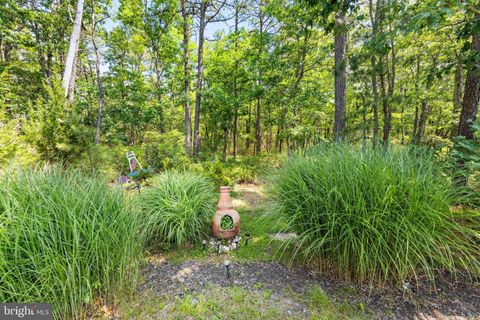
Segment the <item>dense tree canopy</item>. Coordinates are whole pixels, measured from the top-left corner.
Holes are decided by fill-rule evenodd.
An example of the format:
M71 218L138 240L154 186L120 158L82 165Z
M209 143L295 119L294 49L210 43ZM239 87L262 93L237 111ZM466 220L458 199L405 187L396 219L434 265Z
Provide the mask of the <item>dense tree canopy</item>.
M1 0L0 5L0 130L4 156L7 160L28 150L35 153L37 158L69 160L87 154L94 143L108 147L144 147L149 143L158 144L163 134L173 138L186 155L204 159L219 153L223 157L300 149L310 144L340 138L353 142L369 141L382 143L440 145L459 135L473 140L480 82L478 71L480 43L480 4L472 0L397 0L339 1L241 0ZM74 53L68 101L64 102L58 92L68 66L79 6L83 10L78 47Z

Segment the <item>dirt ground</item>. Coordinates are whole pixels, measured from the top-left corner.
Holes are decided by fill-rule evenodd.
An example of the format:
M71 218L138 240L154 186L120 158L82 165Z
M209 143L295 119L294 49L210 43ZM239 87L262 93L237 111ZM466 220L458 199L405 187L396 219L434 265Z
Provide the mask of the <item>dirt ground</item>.
M247 290L261 292L268 291L273 293L275 298L284 299L281 305L286 306L286 314L309 317L306 311L307 307L304 303L293 300L290 294L306 295L309 289L316 286L320 288L332 299L340 303L346 303L357 306L363 306L374 319L480 319L480 281L459 276L456 280L452 281L448 275L439 275L436 285L436 289L432 289L428 286L414 285L406 289L394 287L374 288L355 286L328 277L313 273L299 266L287 267L276 262L233 263L231 267L231 278L226 278L226 268L222 263L213 259L207 259L203 261L187 261L177 264L173 264L166 261L159 264L150 263L144 268L145 281L139 288L139 292L153 292L159 296L182 296L187 294L206 293L212 287L227 288L233 286L238 286Z

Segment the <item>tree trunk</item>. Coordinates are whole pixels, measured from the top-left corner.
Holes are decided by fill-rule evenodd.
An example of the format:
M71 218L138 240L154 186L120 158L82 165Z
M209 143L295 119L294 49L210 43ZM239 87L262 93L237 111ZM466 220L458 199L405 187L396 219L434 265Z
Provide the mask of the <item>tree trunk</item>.
M233 155L234 159L236 158L237 154L237 145L238 127L238 108L235 108L234 115L233 135Z
M335 143L345 138L345 126L346 104L346 71L345 50L347 39L346 23L344 13L339 12L335 19L335 44L334 42L335 58L335 115L333 131Z
M366 115L367 105L365 97L366 96L362 94L361 96L362 100L362 107L363 105L362 114L362 144L364 145L366 144L367 130L367 126Z
M471 122L475 121L477 115L480 84L479 63L476 61L470 68L467 73L464 92L463 104L460 116L458 131L458 135L463 136L468 139L473 139L473 132L470 127ZM472 38L472 49L477 55L480 51L480 33L475 33ZM476 13L475 17L479 20L480 15Z
M252 112L252 101L250 101L248 111L248 119L246 125L246 139L245 144L246 154L248 154L250 150L250 142L251 136L250 138L251 130Z
M77 4L77 8L75 20L74 25L70 39L69 49L65 65L65 69L62 82L62 86L65 93L65 97L69 96L70 87L74 85L74 77L73 79L76 58L80 39L82 19L84 3L84 0L78 0ZM73 97L69 98L73 100Z
M189 100L189 80L190 76L189 71L189 29L187 11L186 4L187 0L181 0L181 7L183 23L183 56L184 78L184 98L185 126L185 149L187 157L190 157L191 153L191 116Z
M226 161L228 148L228 134L229 136L228 128L224 128L224 138L223 155L223 161Z
M95 66L97 82L99 93L98 110L97 114L96 129L95 142L97 145L100 141L101 130L102 116L104 104L104 94L103 83L100 71L100 54L95 39L95 35L93 30L92 35L92 42L95 54Z
M421 144L425 133L425 130L427 119L429 112L429 106L428 104L424 99L421 103L420 115L418 119L417 131L416 132L416 137L415 139L416 143Z
M418 125L419 109L417 104L415 107L414 121L413 126L412 136L411 139L411 143L416 143L417 131Z
M389 71L389 64L388 53L386 56L387 73L388 81L388 95L384 97L384 121L385 119L384 126L383 142L388 144L390 134L392 129L392 114L391 101L393 101L394 95L396 71L396 58L395 45L394 40L392 35L390 40L391 54L391 68ZM390 23L389 27L389 31L392 32L392 27Z
M394 92L396 79L396 56L395 45L394 36L390 34L391 40L390 38L391 56L391 71L389 74L389 79L388 94L390 99L393 99ZM389 28L389 32L392 33L392 27L390 22Z
M372 67L372 81L373 103L373 138L374 144L378 143L379 137L378 139L379 133L379 123L378 106L379 102L378 87L376 69L376 59L375 55L372 55L371 61Z
M284 138L286 134L287 130L287 116L288 110L286 106L283 109L282 113L281 122L279 126L279 135L280 135L279 140L279 144L278 148L280 154L281 153L283 149L283 144Z
M257 100L256 116L255 135L256 140L255 141L255 154L260 154L261 152L262 139L261 116L261 98L260 93L258 93ZM262 0L260 0L259 9L259 27L260 41L259 50L258 55L260 60L263 52L263 33L264 21L263 4ZM262 66L260 62L258 73L257 85L259 88L262 83Z
M234 92L234 114L233 137L233 157L236 158L237 152L238 118L238 111L239 105L237 87L237 79L238 61L237 57L238 43L238 36L239 14L239 0L235 0L235 22L234 27L235 41L234 50L235 57L234 80L233 88Z
M262 135L261 126L261 98L259 95L257 98L256 112L255 139L256 137L255 150L255 154L260 154L261 150Z
M383 59L381 56L379 61L380 67L380 89L382 105L384 121L383 130L383 140L382 138L383 143L388 143L390 131L391 131L391 111L389 105L386 88L385 77L385 72L383 63Z
M372 51L371 62L372 71L371 75L373 99L373 137L374 145L378 144L379 138L379 118L378 114L379 98L378 92L377 71L377 62L375 50L373 53ZM374 14L373 4L373 0L369 0L369 11L372 28L371 38L376 38L377 22L377 13Z
M73 66L74 64L73 70L69 84L67 96L68 98L68 102L71 104L73 104L74 100L75 88L75 82L77 74L77 69L78 55L76 55L74 59Z
M97 115L95 140L94 138L95 145L100 143L102 116L104 104L104 94L103 83L100 70L101 60L99 49L97 45L95 37L96 37L96 24L97 24L95 16L95 0L92 0L92 16L91 14L92 22L92 28L91 32L92 44L94 50L95 60L95 68L97 84L99 95Z
M204 34L206 23L206 18L207 0L202 0L200 8L199 30L198 39L198 48L197 71L196 98L195 106L194 125L194 138L193 145L194 149L193 154L196 159L198 157L199 149L199 133L200 113L201 99L202 95L203 75L203 54Z

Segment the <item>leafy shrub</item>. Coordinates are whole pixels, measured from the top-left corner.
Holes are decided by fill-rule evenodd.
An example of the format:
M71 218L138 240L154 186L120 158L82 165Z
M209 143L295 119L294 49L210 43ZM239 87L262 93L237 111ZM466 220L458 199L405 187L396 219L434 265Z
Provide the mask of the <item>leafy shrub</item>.
M233 179L239 182L252 182L256 180L261 170L264 169L264 162L262 158L258 156L252 156L248 157L239 157L236 161L232 161L231 164L232 168L231 172Z
M80 115L74 109L74 105L68 103L65 98L63 91L60 85L59 81L53 81L53 88L46 86L47 99L40 98L30 112L31 116L30 120L25 127L26 138L36 149L41 159L50 162L60 161L65 163L75 161L86 153L93 144L93 131L84 125Z
M473 239L479 235L467 227L455 222L455 217L449 210L450 185L442 175L441 169L430 154L422 149L367 148L363 150L344 145L330 147L324 146L311 149L304 155L293 156L274 176L270 188L277 213L287 220L288 229L298 234L294 256L302 256L310 262L316 262L322 267L328 268L335 264L339 275L345 278L354 278L359 281L370 280L402 279L422 269L432 280L434 268L441 267L454 272L458 266L478 273L480 264L476 255L478 251Z
M233 185L234 181L229 175L229 167L225 163L221 161L217 159L215 161L207 162L202 163L203 173L217 186L229 186Z
M262 177L270 172L272 167L278 167L280 158L283 156L279 154L264 154L260 156L247 156L237 157L237 160L232 159L229 163L231 166L230 174L235 181L240 183L244 182L249 183L256 181Z
M192 169L209 177L212 182L217 186L227 185L231 186L235 183L250 183L258 180L259 176L264 173L270 168L277 165L278 155L274 156L270 155L264 155L260 156L239 156L235 159L231 158L224 162L217 159L213 161L207 161L200 164L190 166Z
M0 271L2 277L0 284L0 300L6 302L47 302L53 304L55 318L62 319L72 317L80 311L79 307L88 302L97 294L103 294L107 296L112 292L128 288L132 282L142 248L142 240L138 237L139 220L127 210L122 192L110 189L97 179L87 177L75 171L64 172L58 169L36 170L17 171L0 179Z
M210 181L202 175L191 172L183 172L167 171L153 178L151 182L152 186L144 190L138 199L138 203L142 210L145 223L145 229L147 233L147 240L150 245L154 245L160 242L164 242L179 245L200 240L207 235L211 220L215 211L216 195L214 188Z
M9 163L14 161L22 165L29 165L35 163L38 159L34 149L23 140L25 140L21 133L22 121L25 119L8 119L4 114L0 112L0 165L8 165Z
M224 186L233 186L234 182L231 177L230 172L231 167L225 162L221 161L217 158L214 160L195 163L189 163L188 168L191 171L207 177L215 187Z
M187 156L185 154L184 140L185 138L183 134L176 130L174 130L163 134L153 131L149 131L145 132L145 136L142 145L142 150L144 150L144 155L145 163L148 167L156 170L177 169L181 170L187 165L189 161Z
M467 139L462 136L455 137L453 140L453 145L450 149L448 162L450 171L454 177L453 182L455 186L455 195L457 203L473 207L480 207L480 123L473 123L471 127L474 133L474 139Z

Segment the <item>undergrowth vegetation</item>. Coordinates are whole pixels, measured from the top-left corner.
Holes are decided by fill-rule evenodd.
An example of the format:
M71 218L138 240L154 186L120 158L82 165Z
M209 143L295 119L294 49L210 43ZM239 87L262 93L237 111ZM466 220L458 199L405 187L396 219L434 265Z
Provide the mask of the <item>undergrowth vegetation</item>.
M451 187L431 154L425 150L416 148L356 148L346 145L334 146L319 146L311 149L302 155L293 156L272 178L270 189L274 205L273 213L286 220L288 229L297 233L299 238L292 240L293 256L300 257L325 269L334 269L339 276L360 281L376 281L399 280L423 270L433 281L435 268L444 268L452 272L462 268L478 274L480 268L480 262L478 258L478 243L479 233L466 225L458 223L455 215L449 211Z
M138 199L138 204L142 212L147 238L147 244L153 245L165 242L180 245L201 240L206 237L209 231L209 227L215 208L217 197L215 189L210 181L202 175L187 171L183 172L167 171L155 177L152 181L152 186L144 191Z
M121 191L109 188L101 181L76 171L63 171L55 168L46 170L16 170L0 177L0 300L4 302L45 302L53 304L55 318L64 319L76 316L83 305L89 303L96 295L104 295L110 298L112 293L119 293L130 288L134 283L143 243L142 236L139 232L139 220L133 215L126 205Z

